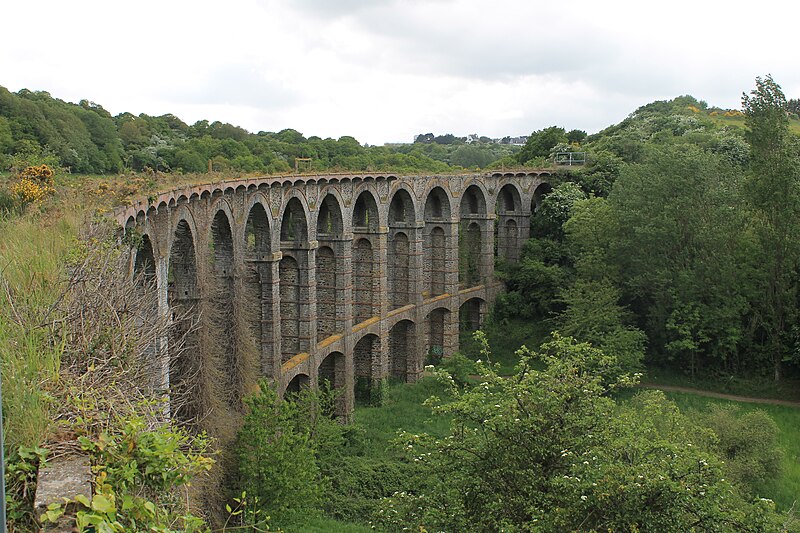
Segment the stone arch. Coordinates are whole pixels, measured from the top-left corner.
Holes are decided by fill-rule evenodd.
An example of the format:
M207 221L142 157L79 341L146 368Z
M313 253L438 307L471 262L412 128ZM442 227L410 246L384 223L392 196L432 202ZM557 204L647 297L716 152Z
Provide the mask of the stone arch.
M244 248L249 259L266 259L268 255L272 253L272 247L270 227L270 218L264 206L261 202L256 201L249 210L244 232Z
M482 189L474 183L467 187L461 198L460 207L460 212L461 218L468 217L472 215L479 215L486 216L487 211L486 200L486 195Z
M506 183L500 190L497 197L496 208L496 212L498 215L503 214L520 214L522 205L520 192L514 183Z
M241 341L237 329L236 317L238 313L235 303L234 271L235 265L233 234L228 213L221 207L215 214L210 227L211 269L208 291L209 305L204 312L211 314L206 319L215 350L221 358L222 374L225 380L224 388L229 404L235 408L239 408L243 394L242 384L246 369L242 368L243 362L240 357Z
M394 193L390 202L389 211L389 227L405 226L409 227L414 225L416 221L416 209L412 194L404 188L398 188Z
M459 287L464 288L476 286L481 284L486 273L482 265L483 241L483 234L488 232L486 197L482 189L473 183L465 191L461 198L460 211L459 242Z
M275 378L275 368L274 321L273 314L274 298L272 289L273 273L271 260L273 251L271 227L271 220L259 194L250 207L244 229L244 247L245 267L242 278L242 292L237 307L242 310L250 327L250 331L260 362L262 375Z
M309 351L311 338L310 323L310 310L312 304L309 291L309 261L307 213L303 202L296 196L292 196L287 202L283 213L280 231L280 245L283 256L279 264L279 285L280 303L279 307L281 342L281 363L284 363L297 354Z
M447 333L446 329L450 312L448 308L438 308L432 310L428 315L425 322L426 330L426 364L432 364L436 365L440 363L442 359L446 355L446 341Z
M354 382L354 394L356 402L365 405L377 405L381 403L380 355L381 351L381 339L375 334L366 334L356 343L353 352L355 381Z
M201 414L200 410L201 406L199 385L200 361L199 351L200 347L198 327L200 295L198 285L197 260L194 236L189 222L182 218L176 224L170 249L168 268L168 282L167 297L170 315L170 331L168 345L170 359L169 364L170 412L176 421L186 423L196 421Z
M306 210L303 204L297 196L293 196L287 202L281 219L280 234L281 247L292 247L292 245L302 245L308 242L308 228Z
M426 222L442 221L449 220L451 215L451 209L449 197L442 187L436 186L431 189L426 198L424 213L424 217Z
M540 209L542 201L546 195L552 191L552 186L546 182L541 182L535 189L532 196L531 203L531 214L536 213Z
M392 327L389 332L388 359L388 368L390 379L403 383L413 381L416 355L416 327L413 321L407 320L401 320Z
M482 328L484 319L486 312L486 302L481 298L471 298L464 302L459 308L459 330L463 332L473 332Z
M424 279L426 283L426 290L428 297L434 297L445 293L447 275L447 252L448 248L447 235L444 228L451 220L450 202L445 191L437 185L429 193L425 202L424 215L425 219L424 252Z
M136 297L139 301L138 307L141 311L141 315L137 319L137 329L144 334L156 334L159 330L158 326L160 322L158 303L158 283L155 256L151 240L148 234L144 234L136 251L133 274L136 291ZM156 337L151 337L144 349L144 365L155 370L158 363L159 347L160 338ZM156 387L163 386L160 382L164 377L156 373L152 384Z
M517 261L519 256L520 240L520 228L516 219L522 215L522 206L520 192L514 184L506 183L499 191L496 201L495 250L495 256L506 261Z
M317 343L336 333L344 331L344 320L345 316L344 301L343 267L344 263L345 247L343 239L344 227L341 205L338 198L330 192L323 197L317 217L317 235L319 246L316 252L316 260L315 264L316 274Z
M345 407L345 397L342 392L346 383L346 376L345 357L343 353L336 351L329 354L323 359L318 368L318 387L322 388L327 387L338 392L332 412L326 413L331 416L335 415L342 416L346 416Z
M150 285L156 283L156 267L155 256L152 242L148 234L143 234L141 244L137 247L134 263L134 279L138 285Z
M416 225L416 210L412 194L404 188L398 188L393 195L389 207L389 222L387 280L390 305L390 310L413 303L412 286L411 258L413 253L413 245L411 236L417 234Z
M353 323L357 324L379 314L379 294L377 274L376 256L375 251L369 239L360 237L353 245L352 256L353 280Z
M317 240L323 240L341 238L344 232L343 220L341 207L337 197L329 193L322 199L317 217Z
M287 385L283 395L284 399L290 398L293 395L297 395L303 390L310 388L310 379L308 375L303 373L299 373L291 379Z
M373 194L370 190L364 188L358 196L353 206L352 219L353 232L367 232L372 233L377 232L380 225L379 214L377 203Z

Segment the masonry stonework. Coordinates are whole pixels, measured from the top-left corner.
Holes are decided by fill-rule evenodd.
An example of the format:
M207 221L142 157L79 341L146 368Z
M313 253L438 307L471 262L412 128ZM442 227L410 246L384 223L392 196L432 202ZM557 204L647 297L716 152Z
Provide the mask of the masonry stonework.
M154 280L160 306L151 312L179 326L169 338L153 339L151 356L160 362L159 387L168 391L191 390L196 363L191 356L202 336L187 325L196 320L201 302L211 302L220 315L211 326L224 335L242 334L230 321L245 306L254 311L243 315L258 351L261 376L275 381L280 392L324 384L344 391L336 408L343 417L351 413L357 395L367 401L387 379L411 383L420 377L426 361L448 356L458 349L458 330L479 328L490 302L503 287L494 279L494 259L516 261L529 234L529 219L541 201L542 192L549 190L547 170L439 176L399 176L388 174L273 177L246 179L177 189L114 211L124 229L142 234L141 244L131 266L132 273ZM200 406L185 403L171 407L173 416L186 419L199 415ZM221 355L233 366L241 339L229 338ZM225 384L232 389L244 382L229 375ZM185 357L169 357L180 345ZM240 397L248 391L231 391L231 398Z

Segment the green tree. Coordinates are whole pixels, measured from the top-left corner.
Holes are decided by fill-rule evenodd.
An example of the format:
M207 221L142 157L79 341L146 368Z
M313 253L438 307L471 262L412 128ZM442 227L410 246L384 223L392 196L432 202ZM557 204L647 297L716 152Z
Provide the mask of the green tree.
M518 162L523 164L531 160L538 158L547 158L550 154L552 149L559 144L568 142L567 135L563 127L552 126L547 128L533 132L528 138L524 146L517 156Z
M755 303L756 310L755 319L767 339L765 348L772 361L775 381L781 378L783 361L794 359L799 344L793 327L798 317L798 268L800 264L800 249L796 246L800 236L800 149L796 138L789 133L786 100L780 86L770 77L756 79L756 88L742 98L747 127L746 136L751 148L750 167L745 188L745 197L751 209L753 227L760 246L760 296Z
M775 517L770 501L750 505L725 478L724 464L712 449L714 434L695 425L659 392L646 392L629 404L616 405L600 376L616 361L594 348L557 335L536 355L521 349L522 360L514 376L504 379L484 365L481 370L482 383L462 390L444 375L453 399L437 406L436 411L453 417L452 434L441 440L424 435L403 434L400 442L411 460L427 464L431 476L428 485L414 492L400 493L386 500L381 520L394 529L464 531L767 531ZM615 382L612 387L627 385L631 382Z

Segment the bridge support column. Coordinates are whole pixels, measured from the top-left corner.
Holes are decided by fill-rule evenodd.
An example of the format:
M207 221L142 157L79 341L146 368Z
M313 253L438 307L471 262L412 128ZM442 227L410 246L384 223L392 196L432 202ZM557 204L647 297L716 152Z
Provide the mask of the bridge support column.
M344 354L345 364L344 389L342 399L343 410L346 414L345 421L351 421L355 403L354 389L355 383L354 343L352 341L353 311L353 288L352 265L352 255L353 233L343 235L341 246L341 266L339 272L343 289L343 300L340 304L344 323Z
M256 280L259 285L257 292L258 300L255 311L260 324L259 340L262 376L271 379L280 379L281 354L280 301L280 260L283 255L279 252L273 254L269 261L254 263Z
M481 284L488 284L494 277L494 232L494 226L495 220L491 217L485 217L480 220L481 232L481 247L479 260L481 276Z
M445 266L445 292L451 294L451 300L457 303L450 306L451 311L445 315L443 357L449 357L459 350L458 319L458 310L457 297L459 290L459 232L459 220L452 220L444 225L446 237Z

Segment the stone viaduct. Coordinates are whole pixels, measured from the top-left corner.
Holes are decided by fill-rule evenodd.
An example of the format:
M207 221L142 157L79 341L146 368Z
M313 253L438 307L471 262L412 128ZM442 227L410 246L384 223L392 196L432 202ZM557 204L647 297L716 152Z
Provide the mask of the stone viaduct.
M222 347L223 357L235 358L235 330L232 319L248 301L252 303L247 322L254 338L261 375L276 381L280 393L328 381L333 387L344 389L337 410L346 417L357 401L372 401L386 379L411 382L419 378L427 360L437 360L458 350L459 327L476 329L501 286L494 278L495 258L515 261L529 233L530 216L549 187L547 170L435 176L398 176L390 174L346 174L256 178L176 189L114 211L115 218L128 231L141 236L130 272L147 281L158 294L152 313L169 322L181 316L196 318L202 301L211 299L219 313L215 326L227 340ZM154 340L152 352L159 368L159 388L172 391L194 379L187 369L200 341L201 328L186 328L181 334ZM184 344L177 362L174 355L178 336Z

